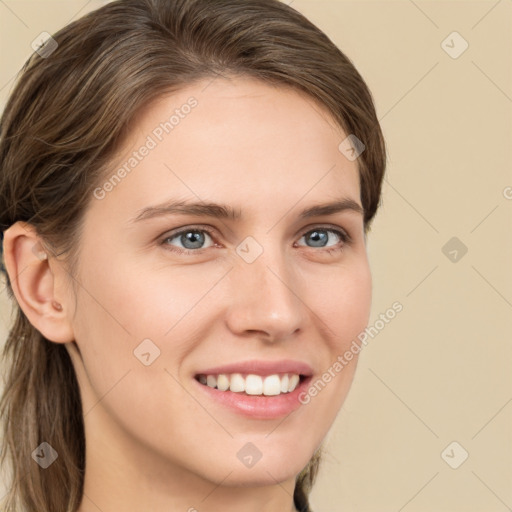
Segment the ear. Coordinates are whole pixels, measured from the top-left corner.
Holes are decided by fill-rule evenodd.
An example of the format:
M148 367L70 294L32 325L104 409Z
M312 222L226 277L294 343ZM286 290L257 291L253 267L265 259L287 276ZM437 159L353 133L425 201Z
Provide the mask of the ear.
M64 281L67 277L67 273L60 263L42 246L42 240L37 233L34 227L26 222L18 221L9 227L4 233L3 246L5 265L13 291L19 305L30 322L46 339L59 343L66 343L75 340L70 319L70 300L63 296L55 296L55 290L65 289Z

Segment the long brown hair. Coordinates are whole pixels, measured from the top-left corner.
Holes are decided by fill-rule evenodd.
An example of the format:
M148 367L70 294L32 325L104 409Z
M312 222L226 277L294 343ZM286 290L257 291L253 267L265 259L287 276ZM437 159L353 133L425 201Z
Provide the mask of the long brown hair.
M2 115L0 129L0 228L2 232L18 220L30 223L45 242L45 248L64 257L71 274L75 268L81 221L94 189L104 180L105 172L137 112L152 100L202 79L225 75L242 75L302 91L325 107L346 134L353 134L366 146L358 161L366 232L378 208L386 162L385 145L369 89L355 67L325 34L294 9L276 0L116 0L70 24L52 36L59 46L31 55L24 67ZM82 500L85 465L85 442L80 392L72 364L65 346L45 339L31 324L14 300L15 318L4 348L5 386L0 405L3 432L2 465L9 463L13 479L3 506L3 511L75 512ZM318 451L297 478L294 496L295 506L301 511L309 510L308 495L316 475L320 456ZM31 459L33 450L46 440L58 453L58 460L44 471ZM9 277L6 273L8 296L14 297Z

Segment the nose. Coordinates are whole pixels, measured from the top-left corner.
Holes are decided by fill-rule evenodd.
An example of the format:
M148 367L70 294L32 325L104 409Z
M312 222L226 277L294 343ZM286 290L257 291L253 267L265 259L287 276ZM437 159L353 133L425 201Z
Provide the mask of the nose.
M239 336L257 335L264 341L273 342L285 340L302 329L307 316L307 308L304 303L303 292L293 270L282 254L271 255L267 249L261 256L251 263L241 260L236 262L235 268L230 273L230 280L229 303L226 320L229 328L233 333Z

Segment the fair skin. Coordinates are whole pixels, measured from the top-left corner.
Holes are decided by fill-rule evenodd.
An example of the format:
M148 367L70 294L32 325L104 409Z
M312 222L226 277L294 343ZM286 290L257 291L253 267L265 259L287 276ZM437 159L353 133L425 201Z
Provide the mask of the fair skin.
M194 95L199 104L119 183L101 200L92 198L85 213L78 267L72 280L61 257L38 260L33 250L39 239L29 223L16 223L5 232L5 260L17 300L32 324L49 340L65 344L70 354L82 394L87 451L84 496L79 512L183 511L266 512L294 511L293 494L295 478L321 443L347 395L355 370L357 357L306 405L298 405L291 413L268 418L252 417L211 398L196 378L201 370L231 363L293 361L307 365L315 382L368 324L371 300L371 284L362 213L351 208L301 219L300 213L311 206L348 199L361 206L357 161L349 161L337 148L346 135L323 109L310 98L288 89L241 77L200 82L153 102L139 117L107 180L172 112ZM226 204L242 213L239 219L177 213L132 222L142 209L172 199ZM159 348L161 355L146 367L132 352L147 338ZM236 247L250 235L264 251L250 264L240 256ZM242 463L236 453L250 441L262 456L251 468ZM193 244L173 233L188 227L213 229ZM346 231L352 240L345 243L335 231Z

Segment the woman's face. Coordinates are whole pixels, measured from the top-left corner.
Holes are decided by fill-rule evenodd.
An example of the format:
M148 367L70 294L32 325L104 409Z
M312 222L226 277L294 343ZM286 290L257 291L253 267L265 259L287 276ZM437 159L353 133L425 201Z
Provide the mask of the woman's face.
M77 373L83 397L88 450L100 445L104 460L126 458L143 467L176 468L215 483L229 477L230 484L270 484L292 478L304 467L325 436L345 398L353 378L357 356L340 371L336 363L368 323L371 299L371 278L366 252L357 161L346 157L338 148L346 136L323 109L306 97L287 88L276 88L248 78L206 80L160 99L141 113L121 154L91 200L81 233L76 308L74 298L66 303L80 357L72 344L68 345ZM336 203L341 207L322 211L311 208ZM309 387L320 379L316 396L307 393Z

